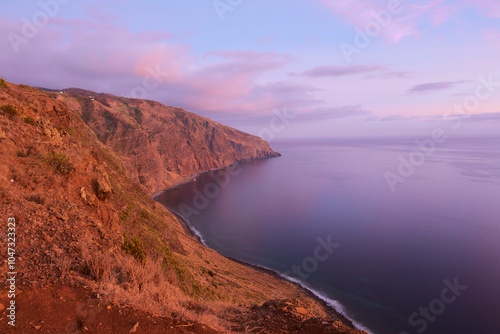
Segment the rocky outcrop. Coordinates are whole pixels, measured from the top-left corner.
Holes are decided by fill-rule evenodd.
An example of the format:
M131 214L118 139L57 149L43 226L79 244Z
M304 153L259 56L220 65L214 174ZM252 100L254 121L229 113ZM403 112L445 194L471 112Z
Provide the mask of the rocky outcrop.
M250 308L250 311L243 314L236 314L235 321L237 324L232 327L232 331L243 332L259 332L259 331L271 333L304 333L325 334L329 333L344 334L368 334L364 331L353 329L351 323L341 315L337 314L333 314L328 317L317 317L309 313L306 305L298 300L271 300L259 305L255 305Z
M81 198L84 203L91 206L95 204L96 198L93 194L86 191L84 187L83 187L79 189L80 196Z
M101 168L97 170L99 170L99 176L95 179L94 183L96 196L101 200L104 201L112 192L112 188L110 183L108 174Z

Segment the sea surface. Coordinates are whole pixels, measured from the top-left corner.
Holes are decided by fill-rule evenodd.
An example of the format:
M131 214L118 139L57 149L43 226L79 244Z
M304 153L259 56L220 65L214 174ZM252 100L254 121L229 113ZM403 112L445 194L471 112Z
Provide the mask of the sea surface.
M426 144L421 151L414 138L380 139L342 139L272 142L271 146L283 157L242 163L231 168L207 173L160 196L159 201L173 210L181 213L202 238L204 243L224 255L272 269L303 284L332 303L357 324L373 333L484 334L500 334L500 138L450 138L446 142L432 145L426 138L421 138Z

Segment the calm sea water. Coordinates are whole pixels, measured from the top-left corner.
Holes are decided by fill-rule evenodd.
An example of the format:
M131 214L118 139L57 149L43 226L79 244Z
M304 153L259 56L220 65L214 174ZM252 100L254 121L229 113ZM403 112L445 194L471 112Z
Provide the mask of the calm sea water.
M279 158L245 163L233 169L207 173L173 191L163 194L159 200L169 208L182 213L200 234L207 245L225 255L270 268L294 278L328 299L339 303L347 316L373 333L468 333L496 334L500 332L500 138L464 139L450 139L421 161L422 156L413 154L414 172L402 169L404 182L398 182L392 191L384 175L389 171L397 175L402 157L408 160L417 147L411 139L334 140L272 143L273 148L284 155Z

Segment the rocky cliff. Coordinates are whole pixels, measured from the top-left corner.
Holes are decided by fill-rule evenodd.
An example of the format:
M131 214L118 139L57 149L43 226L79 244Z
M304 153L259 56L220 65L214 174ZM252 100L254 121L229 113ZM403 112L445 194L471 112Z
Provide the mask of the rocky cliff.
M341 315L321 303L295 285L270 274L236 263L205 247L187 235L174 215L151 199L152 191L160 190L203 170L225 166L242 159L271 157L276 155L264 141L177 108L166 107L154 102L128 99L73 89L62 92L48 92L22 85L16 85L0 80L0 218L6 231L8 220L16 223L15 255L17 323L15 328L6 324L5 309L10 302L6 280L7 262L3 262L0 281L0 333L36 333L40 332L67 333L127 333L131 331L154 333L210 333L234 331L279 332L288 328L305 333L360 333ZM8 242L7 233L1 232L0 249L5 255Z
M228 166L239 160L274 157L279 155L270 148L268 144L260 138L223 125L180 108L168 107L157 102L123 98L107 94L100 94L79 89L65 89L62 94L51 94L57 101L61 101L81 116L84 121L100 140L120 156L126 158L125 166L129 175L153 192L164 189L196 173Z

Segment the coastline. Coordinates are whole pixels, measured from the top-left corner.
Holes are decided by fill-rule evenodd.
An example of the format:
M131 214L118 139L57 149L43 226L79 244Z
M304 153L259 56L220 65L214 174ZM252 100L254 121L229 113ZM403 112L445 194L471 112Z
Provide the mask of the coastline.
M281 157L282 155L278 152L272 151L276 154L274 156L266 157L260 157L252 158L237 160L233 163L228 165L217 168L213 168L208 170L196 173L191 175L185 179L176 183L175 183L168 188L154 192L151 196L153 200L157 201L158 196L165 192L172 190L184 184L191 182L198 177L203 174L207 173L221 170L232 167L238 164L251 161L258 160L265 160L273 158Z
M202 240L200 234L195 231L180 214L168 208L167 208L177 219L183 228L186 234L197 241L204 246L207 247Z
M317 302L324 308L326 312L340 319L345 324L354 328L365 331L369 334L373 334L369 329L349 318L343 312L343 307L339 302L322 295L313 289L308 287L298 280L284 275L272 269L267 268L263 266L247 262L218 253L222 256L232 261L260 272L265 273L279 279L293 284L302 292ZM202 237L199 232L189 225L188 221L180 214L165 206L177 219L183 228L186 234L204 246L210 248L203 241ZM173 189L177 186L175 186L158 193L153 199L163 206L163 204L157 201L157 197L162 193ZM176 185L187 183L197 176L193 176L189 181L183 182ZM195 175L200 175L204 173L199 173Z

